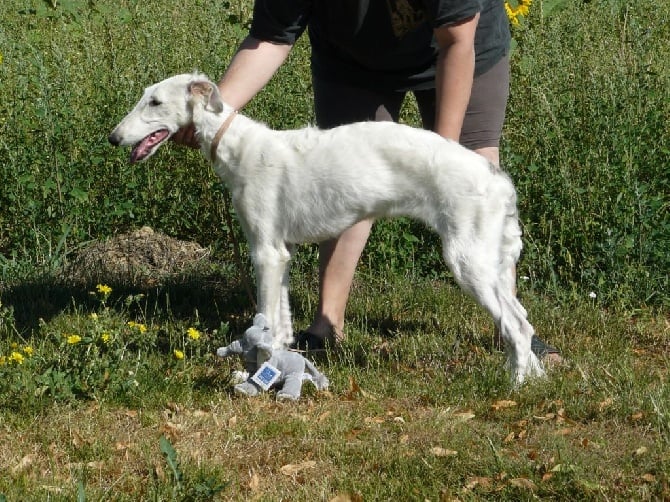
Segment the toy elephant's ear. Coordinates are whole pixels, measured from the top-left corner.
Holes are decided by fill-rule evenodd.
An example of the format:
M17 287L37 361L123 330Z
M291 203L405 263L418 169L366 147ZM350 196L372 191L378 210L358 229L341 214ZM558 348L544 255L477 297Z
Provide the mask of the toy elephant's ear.
M264 342L261 342L256 345L257 353L257 361L260 367L263 362L267 361L271 358L273 354L273 350L272 345Z
M253 325L257 327L261 328L265 330L269 329L269 327L265 315L261 313L258 313L254 318Z

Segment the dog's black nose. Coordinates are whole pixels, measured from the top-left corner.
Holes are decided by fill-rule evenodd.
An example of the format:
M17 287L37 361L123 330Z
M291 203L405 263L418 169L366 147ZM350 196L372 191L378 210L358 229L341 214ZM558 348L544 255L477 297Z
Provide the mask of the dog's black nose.
M120 142L120 138L114 133L111 133L108 138L108 140L111 144L115 146L119 146Z

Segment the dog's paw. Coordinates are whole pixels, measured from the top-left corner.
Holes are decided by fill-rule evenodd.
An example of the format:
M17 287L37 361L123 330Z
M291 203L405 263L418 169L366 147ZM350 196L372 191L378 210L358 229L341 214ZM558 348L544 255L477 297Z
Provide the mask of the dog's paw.
M512 386L518 389L526 382L531 379L544 378L547 376L541 361L535 354L531 352L528 357L527 361L525 365L516 363L510 359L507 360L505 367L510 374Z

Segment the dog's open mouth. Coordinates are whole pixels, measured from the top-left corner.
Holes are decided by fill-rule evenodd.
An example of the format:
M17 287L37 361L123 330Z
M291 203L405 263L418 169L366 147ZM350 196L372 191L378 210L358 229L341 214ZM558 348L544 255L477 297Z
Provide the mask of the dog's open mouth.
M133 147L130 156L130 162L133 163L138 162L143 160L152 154L170 135L169 131L166 129L161 129L148 135Z

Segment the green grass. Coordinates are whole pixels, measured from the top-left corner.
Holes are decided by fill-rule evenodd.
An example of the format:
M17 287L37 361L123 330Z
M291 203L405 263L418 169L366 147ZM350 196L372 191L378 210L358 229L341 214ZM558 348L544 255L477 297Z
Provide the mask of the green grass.
M212 306L196 296L189 315L170 310L170 304L181 292L168 286L142 293L114 289L109 297L75 290L67 294L90 299L74 302L27 334L19 336L15 317L23 307L7 291L3 296L0 353L7 356L15 351L25 354L21 364L7 360L0 367L0 438L2 442L0 491L10 500L72 499L81 490L89 500L282 500L329 500L347 494L355 500L528 499L535 497L563 500L649 500L667 498L670 466L670 407L668 325L664 316L631 317L628 313L602 310L590 300L556 305L522 287L521 294L537 329L549 341L561 347L567 363L550 371L548 379L513 391L503 367L503 354L491 349L492 327L485 313L451 284L425 279L376 278L359 274L350 307L349 337L339 352L318 364L332 381L330 392L319 392L307 386L299 403L278 404L269 393L253 400L233 396L227 375L242 364L234 359L214 360L214 348L239 335L253 314L241 307L218 318L198 315ZM293 275L297 325L304 325L314 297L315 277L302 271ZM194 341L185 334L191 325L202 335ZM174 357L175 348L186 353L181 361ZM80 335L78 343L67 343L70 335ZM168 462L166 439L173 449ZM111 336L106 345L101 339L103 332Z
M484 312L454 288L440 262L435 236L406 220L379 223L362 258L347 315L348 339L338 354L318 364L333 382L326 394L306 387L301 402L277 404L271 394L250 400L233 397L228 376L240 362L214 358L214 349L240 335L254 316L235 266L229 230L222 224L224 192L200 154L169 145L141 167L127 165L127 152L109 147L105 137L147 85L171 74L198 69L217 79L249 24L250 2L190 1L173 7L155 2L8 1L0 14L0 163L5 181L0 189L0 358L0 500L333 500L527 500L662 500L670 498L670 417L668 292L670 99L669 6L657 1L534 2L530 17L515 34L512 92L502 148L503 160L517 184L526 248L519 268L521 297L539 334L562 350L567 364L550 370L549 379L513 390L503 369L503 355L492 348L493 328ZM115 283L110 296L57 279L57 270L85 243L145 225L179 238L211 246L215 267L172 278L143 289ZM303 39L275 79L244 111L280 129L300 126L312 120L307 44ZM307 325L316 305L315 248L302 247L292 277L295 326ZM411 100L403 111L404 121L417 123ZM186 334L191 326L201 333L196 341Z

